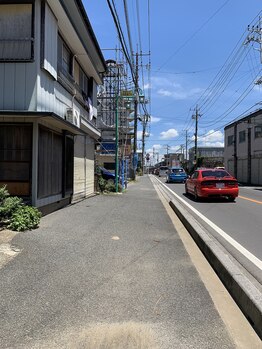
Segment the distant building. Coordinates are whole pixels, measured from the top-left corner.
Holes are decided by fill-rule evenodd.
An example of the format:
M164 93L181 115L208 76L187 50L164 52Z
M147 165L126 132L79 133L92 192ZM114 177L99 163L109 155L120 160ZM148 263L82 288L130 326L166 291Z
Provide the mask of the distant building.
M221 165L225 164L224 163L224 147L197 147L197 158L198 158L200 162L200 166L207 167L213 167ZM195 147L193 147L189 149L189 168L190 168L194 165L195 153Z
M180 166L181 164L184 160L184 154L182 153L171 153L167 154L164 154L164 159L167 167L168 166Z
M262 109L260 109L243 118L232 123L225 128L225 165L228 171L234 175L238 180L239 182L256 185L262 185Z

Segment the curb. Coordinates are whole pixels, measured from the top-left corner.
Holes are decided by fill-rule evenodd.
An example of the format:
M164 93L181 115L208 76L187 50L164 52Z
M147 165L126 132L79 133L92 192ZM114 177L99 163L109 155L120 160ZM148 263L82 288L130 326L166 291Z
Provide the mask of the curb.
M239 267L237 262L233 257L226 254L219 242L212 237L196 220L193 216L189 215L182 205L173 198L169 203L172 208L191 235L223 283L250 323L260 338L262 339L262 294L243 273Z

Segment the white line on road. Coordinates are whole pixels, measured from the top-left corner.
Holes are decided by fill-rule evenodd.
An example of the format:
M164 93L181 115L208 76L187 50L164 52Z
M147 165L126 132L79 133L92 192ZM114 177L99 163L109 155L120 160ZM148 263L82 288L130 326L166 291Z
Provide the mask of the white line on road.
M157 178L153 177L155 179L160 183L169 191L179 200L185 205L212 228L221 236L235 248L247 258L257 267L261 270L262 270L262 261L246 249L224 231L206 217L202 214L173 191L161 181Z

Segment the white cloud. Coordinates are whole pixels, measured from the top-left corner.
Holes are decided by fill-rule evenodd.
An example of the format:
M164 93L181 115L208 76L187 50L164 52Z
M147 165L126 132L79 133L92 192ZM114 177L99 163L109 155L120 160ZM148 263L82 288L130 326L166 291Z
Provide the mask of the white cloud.
M145 84L143 88L145 89L143 90L147 90L151 88L150 84Z
M150 119L151 123L156 123L160 121L162 119L158 117L155 117L151 116Z
M180 86L181 87L175 87L175 88L171 90L163 89L163 88L158 90L157 93L158 95L166 97L170 97L176 100L183 100L191 98L197 95L202 91L200 88L196 88L187 90Z
M209 130L205 135L201 136L198 137L198 144L201 146L211 146L220 147L224 147L224 134L220 131Z
M194 87L190 86L188 82L178 82L176 77L175 81L173 76L169 76L168 78L158 77L156 77L152 78L152 90L156 91L157 94L162 97L168 97L172 98L176 100L182 100L195 98L198 95L203 91L203 89L196 87Z
M177 130L173 128L171 129L170 129L166 131L161 132L160 134L160 138L162 139L166 139L166 140L174 138L178 136L179 134Z
M181 150L181 146L177 146L179 145L175 146L171 146L169 150L169 152L172 152L170 153L174 152L175 153Z
M146 152L151 154L155 153L155 154L160 152L162 150L163 146L160 144L154 144L152 147L152 148L147 149Z
M142 135L143 131L137 131L137 140L140 141L142 140ZM149 137L151 135L147 132L145 132L145 137Z
M158 90L157 92L159 95L168 97L172 95L172 93L170 91L162 89Z

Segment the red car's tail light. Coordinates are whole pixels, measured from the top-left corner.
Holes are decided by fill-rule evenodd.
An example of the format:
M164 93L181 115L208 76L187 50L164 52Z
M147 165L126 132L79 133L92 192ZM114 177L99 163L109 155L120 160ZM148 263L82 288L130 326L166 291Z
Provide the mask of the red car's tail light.
M235 187L233 188L238 187L238 185L237 181L230 181L225 183L227 187Z

